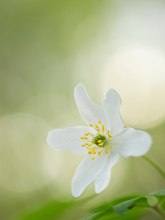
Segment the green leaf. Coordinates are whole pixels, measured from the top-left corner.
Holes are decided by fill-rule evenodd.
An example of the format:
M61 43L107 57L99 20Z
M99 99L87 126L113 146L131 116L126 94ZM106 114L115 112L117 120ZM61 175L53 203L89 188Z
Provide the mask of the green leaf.
M158 199L157 197L153 196L149 196L145 198L147 198L148 205L152 207L153 207L157 205L159 200Z
M22 215L21 218L21 220L48 220L61 219L66 212L71 209L86 203L87 202L91 199L95 197L95 195L94 195L81 199L73 199L69 201L65 202L60 201L56 200L50 201L49 202L34 210L30 210Z
M81 219L82 220L87 220L110 219L117 219L119 217L118 214L115 213L113 207L114 206L127 200L138 198L140 196L133 196L129 195L109 202L103 204L99 206L94 210L93 210L86 216ZM130 215L130 219L135 219L135 216L139 216L139 209L137 214L137 210L133 213L129 213L129 215L127 215L127 218L128 220ZM141 210L140 210L141 213L143 211Z
M44 206L41 207L37 209L32 211L25 214L20 218L23 220L52 220L56 219L68 209L72 204L72 202L65 202L53 201L51 202L50 202Z
M131 209L136 206L143 207L144 207L148 206L147 199L144 197L136 197L138 198L131 199L118 204L114 206L113 207L114 211L120 215L122 215L127 211Z
M139 197L132 199L128 200L114 206L113 207L114 211L120 215L122 215L127 211L135 207L153 207L157 205L159 201L159 200L156 196L150 195L148 196Z
M162 189L162 190L155 192L154 191L151 195L158 197L165 197L165 189Z
M105 203L105 204L98 206L95 210L91 211L88 215L81 219L84 220L104 220L108 219L109 220L113 219L114 220L122 217L122 219L131 219L135 219L142 214L148 210L143 208L154 208L159 204L162 208L164 207L165 191L164 189L157 192L151 193L150 195L146 196L136 196L138 195L133 196L129 196L123 197L113 201ZM136 207L136 209L132 208ZM131 210L131 212L127 211Z

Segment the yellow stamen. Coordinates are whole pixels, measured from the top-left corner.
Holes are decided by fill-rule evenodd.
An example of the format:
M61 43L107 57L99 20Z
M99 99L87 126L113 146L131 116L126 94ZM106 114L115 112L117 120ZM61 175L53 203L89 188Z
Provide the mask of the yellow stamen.
M103 151L104 150L102 150L98 152L98 156L102 156L101 155Z
M88 132L89 133L85 133L84 136L88 136L92 135Z
M108 138L112 138L112 134L111 136L110 131L107 131Z
M93 144L89 142L90 143L86 143L87 146L92 146Z
M94 126L96 127L94 128L99 129L99 126L97 125Z
M87 132L82 136L79 138L81 139L83 143L82 142L81 146L86 148L88 154L92 156L94 156L90 158L92 159L90 160L95 160L96 158L96 156L101 156L104 152L104 154L108 154L110 150L111 148L112 150L111 141L111 140L108 141L107 139L111 139L112 137L112 136L109 130L106 129L106 128L100 119L99 118L98 123L94 124L88 124L88 126L94 128L96 131L97 129L97 134L95 135L89 132Z
M101 140L96 141L99 143L100 143L104 142Z
M109 152L109 151L108 147L106 147L105 152L107 155Z
M80 137L81 140L89 140L88 137L84 136Z

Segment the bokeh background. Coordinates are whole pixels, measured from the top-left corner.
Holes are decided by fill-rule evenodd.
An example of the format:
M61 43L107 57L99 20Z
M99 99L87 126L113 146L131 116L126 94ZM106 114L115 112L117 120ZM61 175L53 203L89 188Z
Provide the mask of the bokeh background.
M141 158L122 159L113 169L111 184L104 192L87 204L82 202L77 208L69 208L73 200L71 194L70 185L73 174L79 162L83 158L63 152L54 151L47 146L46 137L49 130L53 128L65 127L71 125L83 124L75 105L73 94L74 86L80 82L84 83L93 99L99 104L106 90L110 88L116 89L121 95L123 101L121 112L126 125L146 130L152 134L154 144L149 154L155 160L164 168L165 140L164 136L165 128L165 23L165 0L142 0L138 1L120 0L16 0L0 0L0 219L4 220L17 219L79 219L95 204L132 193L142 193L146 194L163 188L164 184L162 178ZM95 193L91 185L82 196L82 200ZM157 219L150 215L150 219Z

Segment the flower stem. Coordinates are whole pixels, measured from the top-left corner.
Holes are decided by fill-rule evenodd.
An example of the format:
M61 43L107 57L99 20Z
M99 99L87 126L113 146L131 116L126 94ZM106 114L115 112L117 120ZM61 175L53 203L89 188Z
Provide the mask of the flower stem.
M165 172L161 169L163 168L159 168L161 167L154 161L148 157L147 156L143 156L143 160L144 159L157 170L157 171L163 178L165 181Z
M160 210L158 206L154 207L153 206L153 210L160 216L164 219L165 219L165 214Z

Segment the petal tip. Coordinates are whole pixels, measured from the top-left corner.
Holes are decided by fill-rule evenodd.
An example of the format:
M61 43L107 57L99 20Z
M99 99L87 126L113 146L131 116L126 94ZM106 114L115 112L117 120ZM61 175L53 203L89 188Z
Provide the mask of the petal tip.
M71 189L72 195L74 198L77 198L83 193L81 192L78 190L77 191L73 185L73 182L72 185Z
M105 188L101 189L95 187L95 193L98 194L99 194L105 190Z
M148 152L152 146L153 142L151 135L149 133L145 132L146 138L146 145L148 145L148 149L147 149L145 154L148 153Z
M83 83L79 83L75 86L74 91L75 92L80 89L85 89L85 87Z
M72 191L72 195L75 199L76 198L80 197L81 194L78 194Z
M74 91L74 97L77 104L78 102L78 101L82 94L84 94L84 91L86 94L86 91L85 86L81 83L79 83L75 86Z
M144 155L147 154L151 147L152 143L152 139L151 135L147 132L145 131L139 130L132 128L126 128L122 134L117 137L120 138L120 144L118 141L118 144L116 146L118 145L119 154L125 157L133 156L135 157L139 157Z
M120 96L118 92L114 89L109 89L105 94L104 99L109 98L114 98L115 97L119 99L121 103L121 101L122 101Z
M143 134L145 138L145 143L148 148L146 151L146 154L150 149L151 147L153 142L152 139L151 135L147 132L145 131L140 131L144 133Z
M46 141L48 145L51 145L50 141L51 143L50 139L51 140L52 131L49 131L47 135L47 137Z
M59 129L54 129L49 131L47 135L47 139L46 140L47 144L51 147L56 148L56 143L57 145L56 140L57 142L59 138L58 137L59 132L63 131L61 130L66 130L64 129L57 128Z

